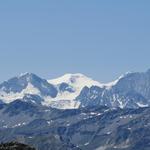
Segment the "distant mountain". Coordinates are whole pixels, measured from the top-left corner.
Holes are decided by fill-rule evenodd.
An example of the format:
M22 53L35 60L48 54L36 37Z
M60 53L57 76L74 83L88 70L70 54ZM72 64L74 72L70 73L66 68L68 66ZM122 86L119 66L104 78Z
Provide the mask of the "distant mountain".
M90 87L94 85L97 86L102 86L99 82L95 81L90 78L89 78L82 74L78 73L76 74L66 74L63 76L56 79L48 80L49 83L55 85L58 91L58 95L53 99L53 103L51 103L51 106L57 108L61 108L65 109L67 108L71 109L74 108L78 108L81 102L75 101L76 97L80 94L81 91L85 86Z
M76 99L81 103L80 105L81 107L92 106L102 105L110 107L130 108L147 107L150 105L150 71L148 70L147 72L143 73L128 73L123 76L112 86L106 86L102 88L97 86L93 86L89 88L87 87L86 87L82 90L80 94Z
M0 85L0 99L4 100L4 102L8 103L14 100L23 98L26 94L38 95L42 97L46 97L48 96L53 98L56 97L57 93L57 91L55 87L47 82L47 80L43 79L42 79L36 75L31 73L26 73L16 77L12 78L7 81L6 81L1 84Z
M30 73L21 74L20 76L12 78L0 84L0 103L9 103L15 100L20 99L20 100L40 105L49 106L54 108L65 109L70 109L82 107L93 106L98 106L96 105L103 106L114 107L127 108L131 108L146 107L150 105L150 69L146 72L141 73L135 72L127 73L123 75L116 80L107 84L103 84L97 81L91 79L80 73L74 74L66 74L63 76L56 79L48 80L43 79L34 74Z

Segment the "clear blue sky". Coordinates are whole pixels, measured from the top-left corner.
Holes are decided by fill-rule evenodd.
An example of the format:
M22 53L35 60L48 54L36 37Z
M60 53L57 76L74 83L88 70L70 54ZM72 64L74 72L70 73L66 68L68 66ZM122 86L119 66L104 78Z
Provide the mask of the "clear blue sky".
M1 0L0 5L0 82L7 79L22 72L32 72L37 74L44 78L53 78L64 74L65 73L73 73L80 72L102 82L111 81L121 74L127 71L144 71L150 68L150 0L72 0Z

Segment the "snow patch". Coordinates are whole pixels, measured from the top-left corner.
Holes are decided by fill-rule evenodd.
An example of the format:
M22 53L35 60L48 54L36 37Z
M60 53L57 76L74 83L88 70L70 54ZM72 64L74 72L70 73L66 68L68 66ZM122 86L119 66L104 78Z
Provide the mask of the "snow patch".
M137 102L137 105L140 107L148 107L148 104L144 104Z

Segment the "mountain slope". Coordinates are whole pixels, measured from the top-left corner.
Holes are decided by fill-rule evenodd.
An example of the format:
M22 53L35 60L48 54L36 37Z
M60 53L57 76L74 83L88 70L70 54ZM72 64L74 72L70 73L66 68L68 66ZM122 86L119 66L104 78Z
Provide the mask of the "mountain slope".
M31 104L29 105L25 102L21 103L18 101L5 105L0 111L1 120L0 123L0 141L3 142L17 141L19 142L28 144L40 150L47 150L48 148L54 150L62 149L63 150L97 150L101 149L106 150L149 150L150 146L150 108L126 109L111 109L107 107L93 107L83 108L71 110L59 110L42 106L38 107Z

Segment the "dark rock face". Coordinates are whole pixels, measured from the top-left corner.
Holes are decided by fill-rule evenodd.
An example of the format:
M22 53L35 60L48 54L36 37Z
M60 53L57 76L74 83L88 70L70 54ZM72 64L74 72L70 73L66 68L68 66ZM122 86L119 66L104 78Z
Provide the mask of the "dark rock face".
M59 91L62 92L67 92L65 91L72 93L75 91L71 88L73 87L71 87L66 83L61 83L59 86Z
M11 143L0 144L0 150L35 150L35 148L31 148L30 146L23 144L15 142L9 142Z

